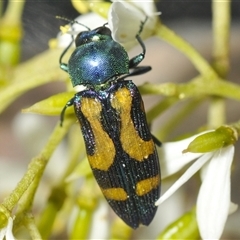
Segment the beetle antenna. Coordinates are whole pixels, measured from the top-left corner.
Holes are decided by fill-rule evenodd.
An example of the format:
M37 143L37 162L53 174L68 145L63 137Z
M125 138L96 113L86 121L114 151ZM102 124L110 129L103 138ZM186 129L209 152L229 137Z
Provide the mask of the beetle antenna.
M83 24L75 20L71 20L65 17L60 16L56 16L57 19L65 20L65 21L69 22L69 23L72 27L73 24L77 24L82 26L85 27L88 31L92 30L90 28Z

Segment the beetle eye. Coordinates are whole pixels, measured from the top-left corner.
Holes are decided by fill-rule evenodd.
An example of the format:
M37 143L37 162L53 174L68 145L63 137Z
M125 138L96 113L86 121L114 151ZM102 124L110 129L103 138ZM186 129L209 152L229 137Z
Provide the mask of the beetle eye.
M111 30L108 28L104 26L103 26L101 27L100 27L90 31L83 31L78 34L75 39L75 43L76 47L83 45L89 42L96 41L96 38L94 37L98 36L97 40L98 39L101 39L101 36L110 36L111 38Z
M84 31L82 32L81 32L77 35L75 39L75 43L76 47L77 47L86 43L89 41L89 38L87 37L89 33L89 31Z
M96 29L96 33L102 35L106 35L111 36L111 30L108 28L104 26L100 27Z

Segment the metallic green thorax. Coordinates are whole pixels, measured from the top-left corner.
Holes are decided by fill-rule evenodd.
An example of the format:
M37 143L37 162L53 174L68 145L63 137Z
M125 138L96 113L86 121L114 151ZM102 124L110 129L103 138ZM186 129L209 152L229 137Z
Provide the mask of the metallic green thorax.
M73 86L84 84L96 85L103 84L111 79L120 75L129 73L129 60L128 55L124 48L118 43L113 40L111 36L103 35L95 35L90 38L89 42L82 44L76 48L71 57L68 64L68 71L70 75Z

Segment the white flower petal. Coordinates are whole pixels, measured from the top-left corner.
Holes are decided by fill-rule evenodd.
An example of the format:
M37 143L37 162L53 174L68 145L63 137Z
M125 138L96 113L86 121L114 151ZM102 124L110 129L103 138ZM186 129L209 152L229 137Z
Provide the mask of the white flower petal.
M167 161L166 162L164 158L162 165L161 163L161 167L162 177L163 179L165 178L172 175L180 170L189 163L194 160L201 156L203 154L186 153L176 158L170 159ZM161 157L160 159L162 159Z
M163 143L162 147L158 149L158 152L161 163L162 178L165 178L177 172L187 164L204 154L200 153L185 153L183 154L182 152L196 136L195 136L179 141L175 142Z
M136 7L142 10L146 15L150 17L153 13L157 12L157 10L155 4L153 0L147 0L149 1L143 0L138 0L137 2L134 0L132 0L128 1Z
M156 207L157 206L163 202L168 198L179 188L195 174L212 156L212 153L207 153L202 156L194 163L190 166L187 170L172 186L161 196L159 200L155 202Z
M234 146L230 146L214 152L213 157L209 163L202 185L200 189L198 198L197 203L197 219L199 227L200 232L203 239L219 239L221 235L228 215L230 200L230 170L233 158L234 150Z
M197 134L193 136L179 141L166 143L163 143L162 147L158 149L158 152L161 163L162 178L165 178L177 172L187 164L190 162L203 155L205 153L184 153L183 155L182 151L186 149L191 142L198 136L211 131L206 131L199 134Z
M182 151L190 144L190 142L194 140L198 135L194 135L194 136L178 141L173 142L163 143L162 147L164 152L164 157L168 160L173 158L177 158L182 155Z
M152 0L147 1L145 0L140 0L138 1L132 0L126 3L133 6L143 13L144 13L145 18L147 15L148 19L144 26L143 33L141 34L143 38L147 37L152 34L152 32L155 28L156 24L158 20L158 16L162 13L158 12L154 1Z
M0 240L3 240L5 235L6 235L6 231L7 227L0 229Z
M6 232L6 240L15 240L15 236L14 238L12 231L13 223L13 219L11 218L9 218L7 227Z
M141 33L141 38L144 39L153 35L158 19L158 15L160 14L156 12L155 5L153 1L149 1L133 2L134 1L124 2L114 1L110 8L108 16L108 25L112 32L112 36L114 40L125 45L125 44L134 45L129 43L134 42L136 35L139 31L143 21L148 17L147 21L145 23Z
M2 229L0 229L0 240L3 240L4 238L4 236L6 240L15 240L15 236L14 238L12 231L13 224L13 220L11 217L8 219L8 223L6 227Z
M146 16L143 12L134 7L130 4L125 3L121 2L114 2L111 6L109 11L108 18L108 23L109 27L112 32L112 36L114 40L121 43L128 42L136 39L135 38L135 37L139 30L141 23L141 21L144 21Z

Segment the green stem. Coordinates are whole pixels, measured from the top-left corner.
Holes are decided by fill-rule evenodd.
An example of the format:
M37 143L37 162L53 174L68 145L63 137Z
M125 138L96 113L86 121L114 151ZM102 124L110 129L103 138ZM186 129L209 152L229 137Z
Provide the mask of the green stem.
M162 24L158 29L156 33L158 37L169 43L185 54L190 60L195 67L201 74L203 77L208 79L209 80L215 79L218 77L215 71L214 70L202 56L187 42L166 26Z
M31 237L31 239L38 239L38 240L42 239L42 238L37 228L34 218L31 213L26 213L25 216L24 220L24 224L29 231L29 233Z
M179 101L179 98L177 97L169 97L162 100L153 107L147 112L147 119L149 124L151 124L153 120L177 102Z
M2 204L4 207L10 211L12 211L25 192L29 189L30 186L36 178L37 183L38 182L40 181L42 174L52 154L67 132L73 121L72 119L66 119L64 122L64 126L62 127L58 124L55 128L46 145L42 151L37 157L33 158L28 167L27 171L14 190L9 196L5 198ZM23 205L22 208L26 209L32 202L33 196L30 196L30 199L26 198L26 201L23 208Z
M83 139L80 133L79 126L75 125L71 127L68 135L69 155L70 153L69 162L62 176L59 180L57 185L53 188L45 207L38 219L38 223L37 223L39 231L41 234L43 239L46 239L50 237L55 220L67 197L66 190L67 185L66 178L76 167L81 151L84 151L84 146ZM79 134L76 134L76 131L79 131ZM65 125L65 120L64 123Z
M14 25L21 24L21 18L25 2L25 0L18 1L12 0L11 0L8 3L8 5L4 15L2 19L5 22L9 24Z
M212 97L211 100L210 106L209 106L207 118L208 126L209 129L213 129L218 127L224 124L226 119L225 118L225 100L222 98L216 97Z
M80 132L79 125L74 124L69 132L68 138L69 150L69 163L65 170L63 175L61 179L59 184L63 184L64 182L66 185L66 179L76 168L79 162L79 156L81 156L81 153L85 152L85 147L82 135ZM76 132L79 132L79 134L76 134Z
M54 81L61 79L65 79L67 76L59 67L57 63L61 50L57 49L58 50L49 50L45 52L40 54L32 59L15 67L12 72L13 79L11 79L11 83L5 87L0 89L0 112L1 112L18 97L27 91L41 85Z
M1 84L6 84L8 78L11 73L11 67L16 65L19 61L21 53L21 47L20 42L22 38L22 26L21 19L25 2L26 1L19 1L9 0L6 10L0 20L0 59L1 71L0 78Z
M225 81L220 79L217 81L210 81L207 79L203 79L203 78L199 76L187 83L179 84L175 84L175 91L170 93L166 93L168 92L162 89L167 88L167 84L151 84L147 83L139 87L139 90L140 88L142 94L159 94L167 96L177 97L182 100L191 97L195 97L201 95L207 95L211 96L213 95L227 98L240 101L240 86L237 84ZM171 82L171 89L173 84Z
M216 71L221 78L226 78L227 74L229 70L229 39L230 17L230 1L225 1L221 2L213 0L212 3L213 23L212 21L213 33L213 66ZM209 128L216 128L224 124L225 120L225 101L223 98L213 97L208 112L208 124Z
M213 35L213 65L215 70L216 70L220 77L225 78L226 78L227 75L229 70L229 37L230 31L229 33L231 17L230 7L230 0L223 1L219 1L213 0L212 3L213 23L212 21Z
M200 239L200 235L199 233L198 226L196 218L196 211L194 207L191 211L187 212L180 217L165 228L161 234L155 239L158 240L162 240L181 239L188 239L195 240Z
M164 141L175 128L180 125L181 121L182 121L187 117L191 114L190 113L196 110L197 106L203 102L203 99L201 98L197 98L187 102L185 106L181 107L177 112L173 114L172 118L162 126L160 131L157 135L157 137L163 141Z
M42 168L35 177L34 179L26 191L21 198L18 203L18 207L17 210L16 215L18 215L27 211L31 208L34 198L35 194L39 184L40 179L41 179L42 174L44 170L44 168Z
M58 215L60 210L61 210L63 205L65 202L67 196L66 191L66 187L65 185L61 185L54 188L53 188L51 193L46 204L45 205L43 210L40 215L38 219L37 225L40 233L43 239L48 239L51 234L52 230L55 220Z

